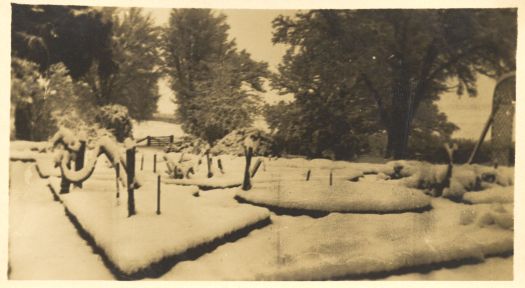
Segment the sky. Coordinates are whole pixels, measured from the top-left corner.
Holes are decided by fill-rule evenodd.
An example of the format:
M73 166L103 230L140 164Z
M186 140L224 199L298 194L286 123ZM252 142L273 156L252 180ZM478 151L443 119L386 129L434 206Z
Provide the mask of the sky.
M247 50L254 60L268 62L270 69L275 72L286 50L286 45L272 45L272 20L279 15L293 16L297 10L219 10L227 16L227 21L230 26L229 36L235 38L238 48ZM492 94L495 86L495 81L487 77L480 75L477 82L478 92L478 97L470 97L465 95L460 97L453 92L441 95L441 99L437 103L440 111L446 114L449 120L461 128L454 133L452 137L478 139L484 125L490 114ZM171 100L174 96L165 78L159 82L159 89L161 96L158 104L160 113L173 113L176 107ZM157 8L144 8L144 12L151 14L157 25L167 25L171 9ZM263 98L269 103L275 103L281 100L290 100L294 97L290 95L282 96L268 88ZM490 133L486 136L490 137Z

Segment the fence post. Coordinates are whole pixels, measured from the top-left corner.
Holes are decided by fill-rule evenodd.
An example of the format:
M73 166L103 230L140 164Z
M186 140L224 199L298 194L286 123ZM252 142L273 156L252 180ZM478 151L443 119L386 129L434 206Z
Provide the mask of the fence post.
M140 170L143 171L144 159L144 154L141 154L141 161Z
M156 214L159 215L161 214L160 207L161 187L161 174L157 175L157 209Z
M306 181L309 181L311 173L311 172L310 168L307 172L306 177Z
M149 147L151 144L151 137L149 136L145 137L147 138L147 146Z
M154 156L153 167L153 173L156 173L157 159L157 155L155 152Z
M170 135L170 143L171 145L174 141L174 135Z
M329 182L330 186L332 186L333 182L333 174L331 169L330 171Z
M80 147L77 153L76 152L75 169L77 171L81 170L84 166L85 155L86 145L86 141L82 140L80 140ZM74 184L75 187L82 188L82 184L81 182L79 183Z
M64 175L62 175L61 179L60 190L59 194L66 194L70 192L70 188L71 182L66 179ZM67 168L71 168L71 161L68 161L68 162L66 165Z
M126 150L126 165L128 192L128 217L130 217L136 214L135 208L134 189L135 167L135 147L133 147Z
M245 148L245 155L246 161L244 177L243 181L242 190L246 191L251 189L250 174L249 170L251 165L251 161L253 150L252 146L248 148Z

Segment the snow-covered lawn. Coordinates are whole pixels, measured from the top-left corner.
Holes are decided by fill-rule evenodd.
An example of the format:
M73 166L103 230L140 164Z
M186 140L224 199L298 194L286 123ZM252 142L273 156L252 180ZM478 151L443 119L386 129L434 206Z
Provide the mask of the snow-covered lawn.
M17 161L10 162L11 184L9 194L9 260L10 270L9 279L16 280L110 280L115 278L103 264L99 256L93 253L91 247L83 240L79 236L75 228L66 217L63 206L54 200L46 185L47 181L40 179L36 172L34 164L28 164Z
M402 268L469 259L484 261L485 256L513 252L513 231L494 225L480 227L476 221L466 225L460 223L461 214L467 205L454 203L448 200L438 198L433 200L434 210L422 213L411 213L376 215L370 214L346 214L332 213L325 217L315 219L305 216L296 217L286 216L272 216L273 224L264 229L254 231L247 237L220 247L212 253L202 256L198 261L181 262L160 279L165 280L314 280L365 277L371 273L394 271ZM491 208L485 204L471 206L481 214Z
M199 190L194 186L163 185L161 195L161 215L156 215L156 181L144 181L143 186L135 191L136 215L128 218L127 209L127 191L122 189L119 200L116 199L115 181L91 179L84 183L84 188L72 190L69 194L59 195L64 205L80 224L93 238L97 246L101 247L121 276L131 275L133 277L147 270L151 265L167 258L181 256L189 250L200 246L207 245L228 235L268 220L269 214L266 209L239 204L230 197L211 200L205 197L193 197L193 193ZM51 179L56 191L59 191L59 178Z
M443 198L431 198L412 186L414 180L438 181L446 166L427 166L411 162L400 179L386 180L393 171L392 163L374 164L324 160L252 158L252 164L261 159L263 163L252 181L253 188L248 192L235 188L200 191L195 185L210 187L226 187L243 183L244 157L220 156L225 173L219 171L214 156L213 177L208 179L206 163L201 163L191 179L169 179L162 149L137 147L136 172L142 186L135 193L137 216L127 217L127 190L120 186L120 199L116 198L115 171L106 160L98 161L95 171L82 188L60 196L63 205L53 201L47 185L49 180L58 192L60 170L53 167L53 153L40 153L46 145L21 142L11 146L11 158L34 159L36 163L11 162L9 257L12 279L110 279L114 277L79 235L64 213L64 205L70 213L70 219L87 232L119 278L159 277L163 280L290 280L359 279L403 271L419 271L418 267L457 261L461 268L434 270L430 274L412 273L386 279L493 280L512 279L512 258L486 257L512 254L514 234L513 187L513 168L498 167L494 183L487 184L482 191L467 190L472 179L491 169L484 167L463 167L456 169L455 182L462 191L463 201L471 204L453 202ZM324 211L323 217L277 215L263 208L235 201L242 198L246 202L264 206L303 210ZM162 174L161 215L156 214L156 175L153 171L153 154L157 154L157 173ZM36 166L39 170L47 179L39 179ZM488 275L488 270L497 271L497 275ZM473 259L480 263L464 265ZM305 181L309 170L311 179ZM141 170L142 154L145 163ZM368 212L352 214L347 212Z

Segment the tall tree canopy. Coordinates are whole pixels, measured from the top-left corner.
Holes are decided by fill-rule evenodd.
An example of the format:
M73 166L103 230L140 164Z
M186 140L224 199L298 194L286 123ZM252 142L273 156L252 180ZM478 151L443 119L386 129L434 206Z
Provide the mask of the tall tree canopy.
M268 75L266 63L253 61L245 50L238 51L234 40L228 40L228 32L229 28L224 15L215 13L208 9L173 9L165 35L164 48L166 53L165 59L171 81L171 86L175 93L178 106L176 114L184 130L201 138L211 143L220 138L236 128L245 127L251 124L259 106L258 92L264 92L262 79Z
M105 18L99 10L93 8L81 6L33 5L12 4L12 52L13 56L30 60L40 65L41 70L45 70L53 64L60 62L64 64L73 78L77 79L88 71L94 62L98 63L98 72L102 78L109 76L116 68L112 59L110 37L112 24L110 19Z
M149 15L145 15L140 8L121 9L105 8L101 11L108 18L112 19L111 44L113 59L117 68L114 72L106 77L99 77L97 65L93 65L90 72L83 78L91 87L95 96L97 105L118 104L127 107L131 117L141 120L150 118L157 109L157 102L160 97L157 84L159 79L162 75L161 50L160 45L161 31L160 27L154 25L153 19Z
M351 128L356 123L347 121L348 115L363 114L362 109L368 110L367 105L374 105L381 125L388 132L387 156L405 158L409 134L417 110L425 100L433 102L444 92L455 89L459 95L466 91L471 97L476 95L476 74L480 73L493 77L515 68L517 21L515 9L447 9L443 10L316 10L297 13L294 18L278 16L274 21L274 33L273 42L290 45L279 69L280 73L272 83L283 93L293 93L305 127L310 127L309 135L324 133L333 140L348 127L333 129L330 123L341 121ZM326 117L331 120L317 127L313 126ZM347 98L355 98L354 103Z

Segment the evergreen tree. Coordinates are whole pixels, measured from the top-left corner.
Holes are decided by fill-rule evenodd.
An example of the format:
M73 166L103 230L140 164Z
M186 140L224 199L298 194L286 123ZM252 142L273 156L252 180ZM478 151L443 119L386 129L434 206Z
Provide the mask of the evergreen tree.
M175 91L177 108L176 115L185 131L212 143L237 128L247 127L251 124L260 104L258 92L263 92L262 84L263 78L267 76L267 63L253 61L245 50L238 51L234 40L228 39L228 32L229 28L224 15L215 13L208 9L173 9L165 36L164 48L166 65L171 79L171 87Z

